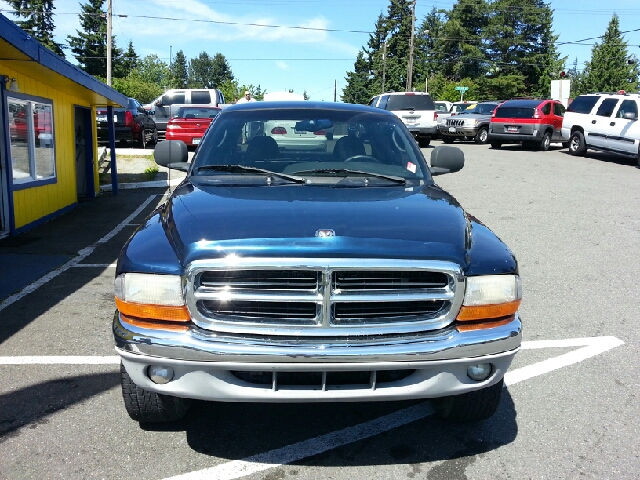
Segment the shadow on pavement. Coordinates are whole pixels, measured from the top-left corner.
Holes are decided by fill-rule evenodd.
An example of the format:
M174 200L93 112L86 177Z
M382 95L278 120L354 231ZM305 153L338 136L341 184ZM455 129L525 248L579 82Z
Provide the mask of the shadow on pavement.
M222 459L238 460L357 425L420 403L421 402L399 402L315 403L293 404L268 404L195 402L185 420L174 424L140 425L143 429L151 431L186 431L188 444L194 451ZM496 414L488 420L472 424L457 424L445 422L434 414L417 421L300 460L291 464L332 467L378 465L416 464L443 461L430 472L429 478L464 478L464 469L475 461L474 456L513 442L517 435L516 408L506 387L503 391L501 404Z
M72 376L35 384L19 390L0 395L0 443L13 435L22 427L32 424L43 424L48 423L47 417L57 412L110 389L120 384L120 376L118 372Z

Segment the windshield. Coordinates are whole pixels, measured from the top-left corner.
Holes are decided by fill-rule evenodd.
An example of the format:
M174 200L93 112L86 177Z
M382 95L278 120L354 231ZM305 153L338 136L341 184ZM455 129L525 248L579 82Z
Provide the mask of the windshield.
M494 110L498 104L496 103L488 103L484 104L477 104L472 108L468 108L459 114L486 114L484 115L492 114Z
M192 161L191 175L197 177L241 175L245 177L270 173L280 174L279 179L296 177L312 183L335 181L349 177L368 182L394 184L401 182L420 182L430 178L429 170L415 141L401 121L395 116L370 112L324 109L274 108L268 109L225 111L218 115L203 139Z

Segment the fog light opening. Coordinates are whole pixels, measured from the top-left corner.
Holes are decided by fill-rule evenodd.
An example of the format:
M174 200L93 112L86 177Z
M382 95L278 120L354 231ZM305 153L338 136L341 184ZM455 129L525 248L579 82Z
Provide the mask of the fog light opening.
M472 365L467 368L467 374L469 378L475 381L482 381L487 379L491 375L492 371L492 364L478 364L476 365Z
M169 382L173 379L174 373L172 367L158 366L153 365L148 367L148 376L154 383L159 384L165 384Z

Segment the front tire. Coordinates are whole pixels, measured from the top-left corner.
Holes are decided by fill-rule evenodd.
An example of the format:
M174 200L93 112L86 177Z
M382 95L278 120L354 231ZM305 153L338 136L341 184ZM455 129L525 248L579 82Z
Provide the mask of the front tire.
M446 144L451 144L454 142L454 138L446 135L442 135L442 141Z
M583 133L577 130L571 134L569 142L569 154L577 156L584 156L587 150L585 141Z
M504 384L504 377L499 382L491 386L478 390L462 394L434 399L432 401L438 415L444 419L459 423L464 423L475 422L487 419L494 415L499 405Z
M551 136L549 132L545 132L542 139L539 144L537 148L541 151L548 151L550 146L551 140Z
M136 385L126 371L122 363L120 366L121 376L121 384L124 403L128 414L134 420L143 423L163 423L176 421L181 419L186 415L192 400L160 394L145 390Z
M146 131L143 124L140 127L140 137L138 141L138 144L139 148L143 149L147 149L147 144Z
M425 148L429 146L431 141L431 138L420 138L418 141L419 147L421 148Z
M493 149L500 149L502 147L502 143L497 141L494 141L490 142L490 144Z
M474 138L475 143L478 144L486 144L488 141L488 128L486 127L481 127Z

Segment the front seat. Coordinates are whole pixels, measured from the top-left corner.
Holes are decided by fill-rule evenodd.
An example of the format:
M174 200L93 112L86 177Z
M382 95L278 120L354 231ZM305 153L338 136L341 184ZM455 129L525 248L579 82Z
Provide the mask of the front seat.
M354 136L346 136L337 140L334 147L333 154L336 161L343 161L346 159L356 155L366 155L364 143L358 138Z
M248 142L246 153L246 158L250 160L261 160L274 159L279 157L279 148L275 139L269 136L255 136Z

